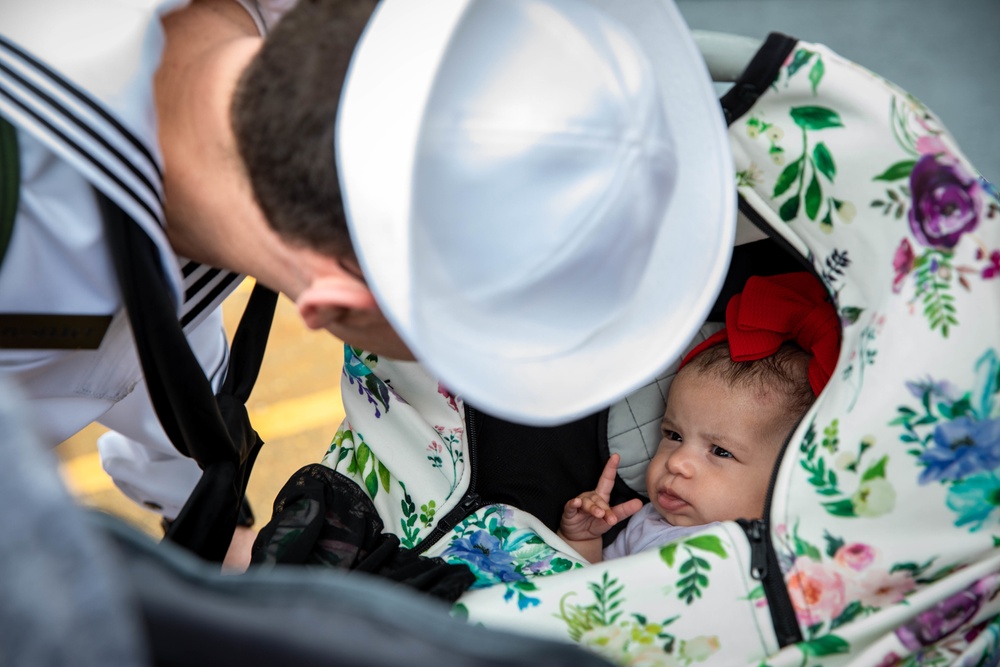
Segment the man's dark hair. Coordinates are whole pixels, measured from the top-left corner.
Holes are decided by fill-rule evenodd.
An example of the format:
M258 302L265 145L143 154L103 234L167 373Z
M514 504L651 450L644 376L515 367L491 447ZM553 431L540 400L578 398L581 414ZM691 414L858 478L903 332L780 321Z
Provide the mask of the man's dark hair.
M337 257L353 255L335 164L335 118L348 66L355 46L378 0L301 0L269 31L259 52L240 77L230 113L237 146L256 199L269 224L285 241Z

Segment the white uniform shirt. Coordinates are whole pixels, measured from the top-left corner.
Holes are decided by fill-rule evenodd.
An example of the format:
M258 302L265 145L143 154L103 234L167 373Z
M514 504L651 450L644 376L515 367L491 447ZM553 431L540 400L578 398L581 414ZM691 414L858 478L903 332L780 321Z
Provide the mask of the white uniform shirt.
M98 187L129 212L157 244L191 346L216 389L221 385L229 355L218 304L239 282L238 276L176 258L167 241L159 201L163 192L157 173L160 163L151 83L164 45L160 17L186 4L183 0L135 0L126 5L108 0L35 0L0 4L0 33L14 45L0 50L0 60L16 77L0 72L7 94L0 94L0 114L17 126L21 161L21 188L13 233L0 272L0 313L88 314L114 316L98 350L0 349L0 373L15 379L30 397L30 419L44 442L54 446L95 420L115 430L98 440L103 465L126 495L173 518L201 475L197 464L176 452L160 426L148 398L127 318L124 312L93 188ZM146 153L118 137L100 113L45 76L47 67L96 99L144 146ZM288 0L266 3L238 0L261 28L278 17ZM124 183L121 187L58 138L59 132L82 147ZM125 160L120 166L83 127L95 128ZM78 127L51 111L50 100L81 120ZM128 188L141 205L118 199L114 192ZM39 104L49 129L24 107ZM38 69L17 52L22 49L44 64Z

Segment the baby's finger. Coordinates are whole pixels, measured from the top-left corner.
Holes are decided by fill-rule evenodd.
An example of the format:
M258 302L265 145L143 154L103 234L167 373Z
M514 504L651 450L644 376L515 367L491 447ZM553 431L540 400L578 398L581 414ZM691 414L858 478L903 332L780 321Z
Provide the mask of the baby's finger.
M611 512L611 506L602 498L595 494L591 494L583 498L583 504L581 510L588 513L592 516L598 518L603 518Z
M641 509L643 505L642 501L638 499L633 499L610 508L617 520L621 520L629 517L633 515Z
M606 500L610 499L610 494L614 485L618 464L620 460L619 454L615 453L610 456L597 483L595 491Z
M582 500L578 497L577 497L570 500L564 505L563 516L567 518L572 518L579 512L582 505Z

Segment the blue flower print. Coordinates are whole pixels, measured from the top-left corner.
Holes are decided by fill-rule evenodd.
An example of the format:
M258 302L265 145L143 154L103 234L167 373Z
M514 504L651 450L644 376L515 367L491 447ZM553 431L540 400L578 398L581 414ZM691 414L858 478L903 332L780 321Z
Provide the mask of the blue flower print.
M919 456L920 460L926 467L920 477L920 484L926 484L936 481L950 481L959 480L979 472L1000 466L1000 420L994 419L978 421L966 415L949 422L939 424L935 430L932 445Z
M507 583L525 580L525 576L517 571L514 557L504 549L500 540L485 530L478 530L470 535L455 539L442 556L449 560L462 562L469 566L478 577L474 588L482 587L497 583Z
M975 531L981 529L994 512L1000 511L1000 477L996 472L990 471L973 476L955 484L950 488L947 500L948 507L960 515L955 522L956 527L972 524L969 529ZM1000 522L1000 514L996 519Z

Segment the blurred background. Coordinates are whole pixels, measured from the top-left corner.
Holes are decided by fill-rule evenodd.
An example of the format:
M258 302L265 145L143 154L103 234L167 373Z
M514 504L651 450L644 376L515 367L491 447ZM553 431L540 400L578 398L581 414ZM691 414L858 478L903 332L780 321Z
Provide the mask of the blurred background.
M806 41L823 43L845 57L904 88L931 109L956 138L968 158L994 186L1000 179L1000 0L674 0L692 29L718 31L762 39L772 30Z
M762 39L772 31L823 44L899 85L924 102L952 132L974 165L995 185L1000 179L1000 10L1000 0L676 0L692 29L718 31ZM305 330L292 303L281 297L261 374L248 405L252 421L265 442L247 491L260 525L269 519L274 496L293 471L322 457L343 415L339 391L343 346L329 334ZM162 535L158 516L135 505L119 493L101 469L94 444L102 428L93 425L59 447L63 473L72 491L85 503L119 514L154 535ZM248 280L224 304L228 331L234 331L252 284Z

